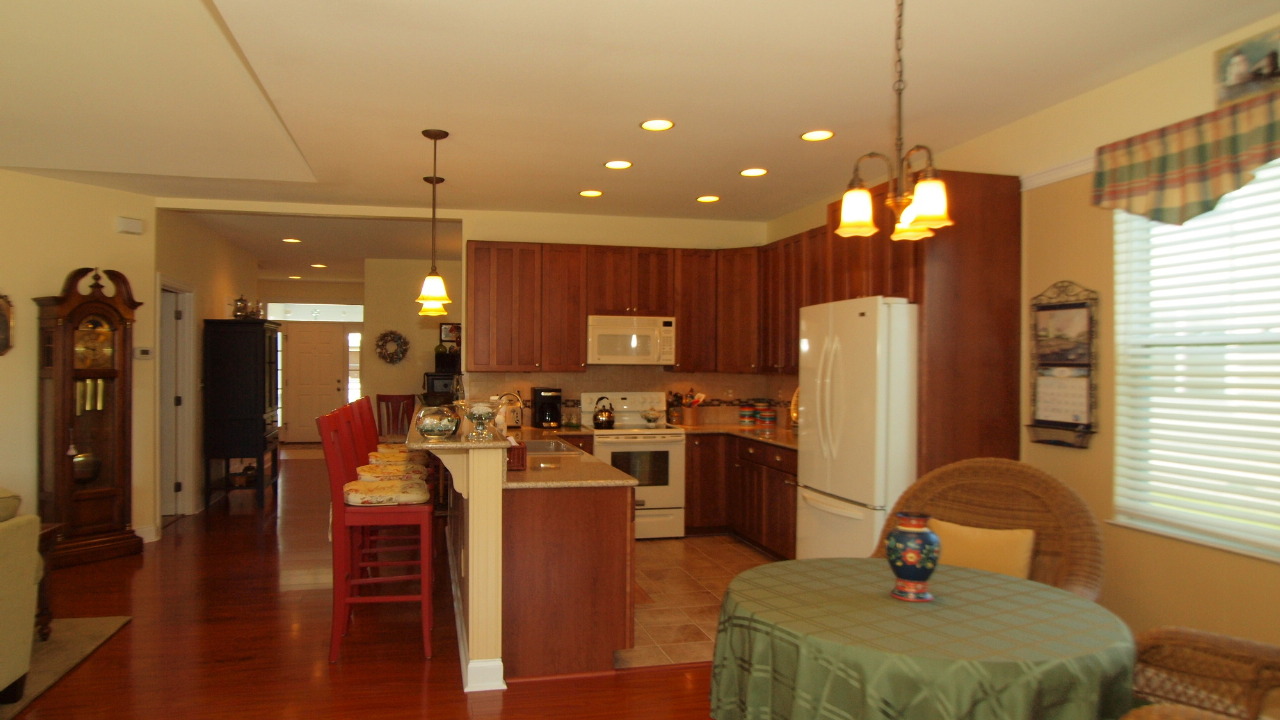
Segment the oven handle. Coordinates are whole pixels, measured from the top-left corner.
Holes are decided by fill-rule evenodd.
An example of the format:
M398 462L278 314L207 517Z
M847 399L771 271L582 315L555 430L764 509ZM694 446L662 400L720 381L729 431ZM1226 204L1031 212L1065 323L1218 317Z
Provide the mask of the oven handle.
M681 435L637 435L615 436L602 436L596 435L594 444L601 445L646 443L653 444L680 444L685 442L685 436Z

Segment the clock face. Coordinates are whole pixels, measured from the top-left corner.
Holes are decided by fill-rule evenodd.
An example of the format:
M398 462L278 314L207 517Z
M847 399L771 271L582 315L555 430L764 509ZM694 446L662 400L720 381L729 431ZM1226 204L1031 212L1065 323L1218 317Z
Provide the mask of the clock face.
M74 364L76 369L109 369L114 367L114 352L115 330L107 319L98 315L89 315L75 329Z

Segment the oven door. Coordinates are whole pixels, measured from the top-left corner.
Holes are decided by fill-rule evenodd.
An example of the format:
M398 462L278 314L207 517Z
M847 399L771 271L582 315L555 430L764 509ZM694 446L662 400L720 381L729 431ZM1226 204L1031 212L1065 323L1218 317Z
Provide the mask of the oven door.
M662 435L607 435L597 434L594 439L594 456L637 479L639 483L635 489L637 537L683 537L683 512L685 493L685 453L684 436L680 434Z

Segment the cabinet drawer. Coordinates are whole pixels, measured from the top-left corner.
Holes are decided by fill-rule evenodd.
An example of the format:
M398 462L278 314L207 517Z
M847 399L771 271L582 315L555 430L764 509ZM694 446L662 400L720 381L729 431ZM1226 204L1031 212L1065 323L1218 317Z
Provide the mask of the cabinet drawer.
M755 441L746 440L739 443L739 459L763 465L793 475L797 474L797 454L795 450Z
M590 435L558 434L559 439L580 449L586 453L592 454L594 446L594 438Z

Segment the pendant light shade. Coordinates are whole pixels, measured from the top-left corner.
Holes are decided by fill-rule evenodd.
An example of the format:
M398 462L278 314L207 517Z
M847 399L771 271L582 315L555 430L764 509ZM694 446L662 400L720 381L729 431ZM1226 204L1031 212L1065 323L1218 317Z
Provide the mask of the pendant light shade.
M914 218L910 222L911 227L934 229L955 225L948 215L948 204L945 183L940 179L935 177L922 179L915 183L913 194L912 206L915 210Z
M443 277L436 272L433 262L432 272L425 277L421 290L420 295L415 302L424 303L430 302L441 303L450 303L451 299L448 296Z
M834 233L843 237L868 237L874 235L877 231L873 218L873 210L872 199L870 191L864 187L852 187L844 193L841 205L840 223Z
M432 186L431 245L431 268L422 285L421 291L416 301L422 304L419 315L444 315L448 313L442 305L452 302L448 295L444 280L437 270L436 261L437 197L437 186L445 180L437 174L438 162L437 147L438 141L448 137L448 132L436 129L427 129L421 133L432 141L433 162L432 175L422 179Z

